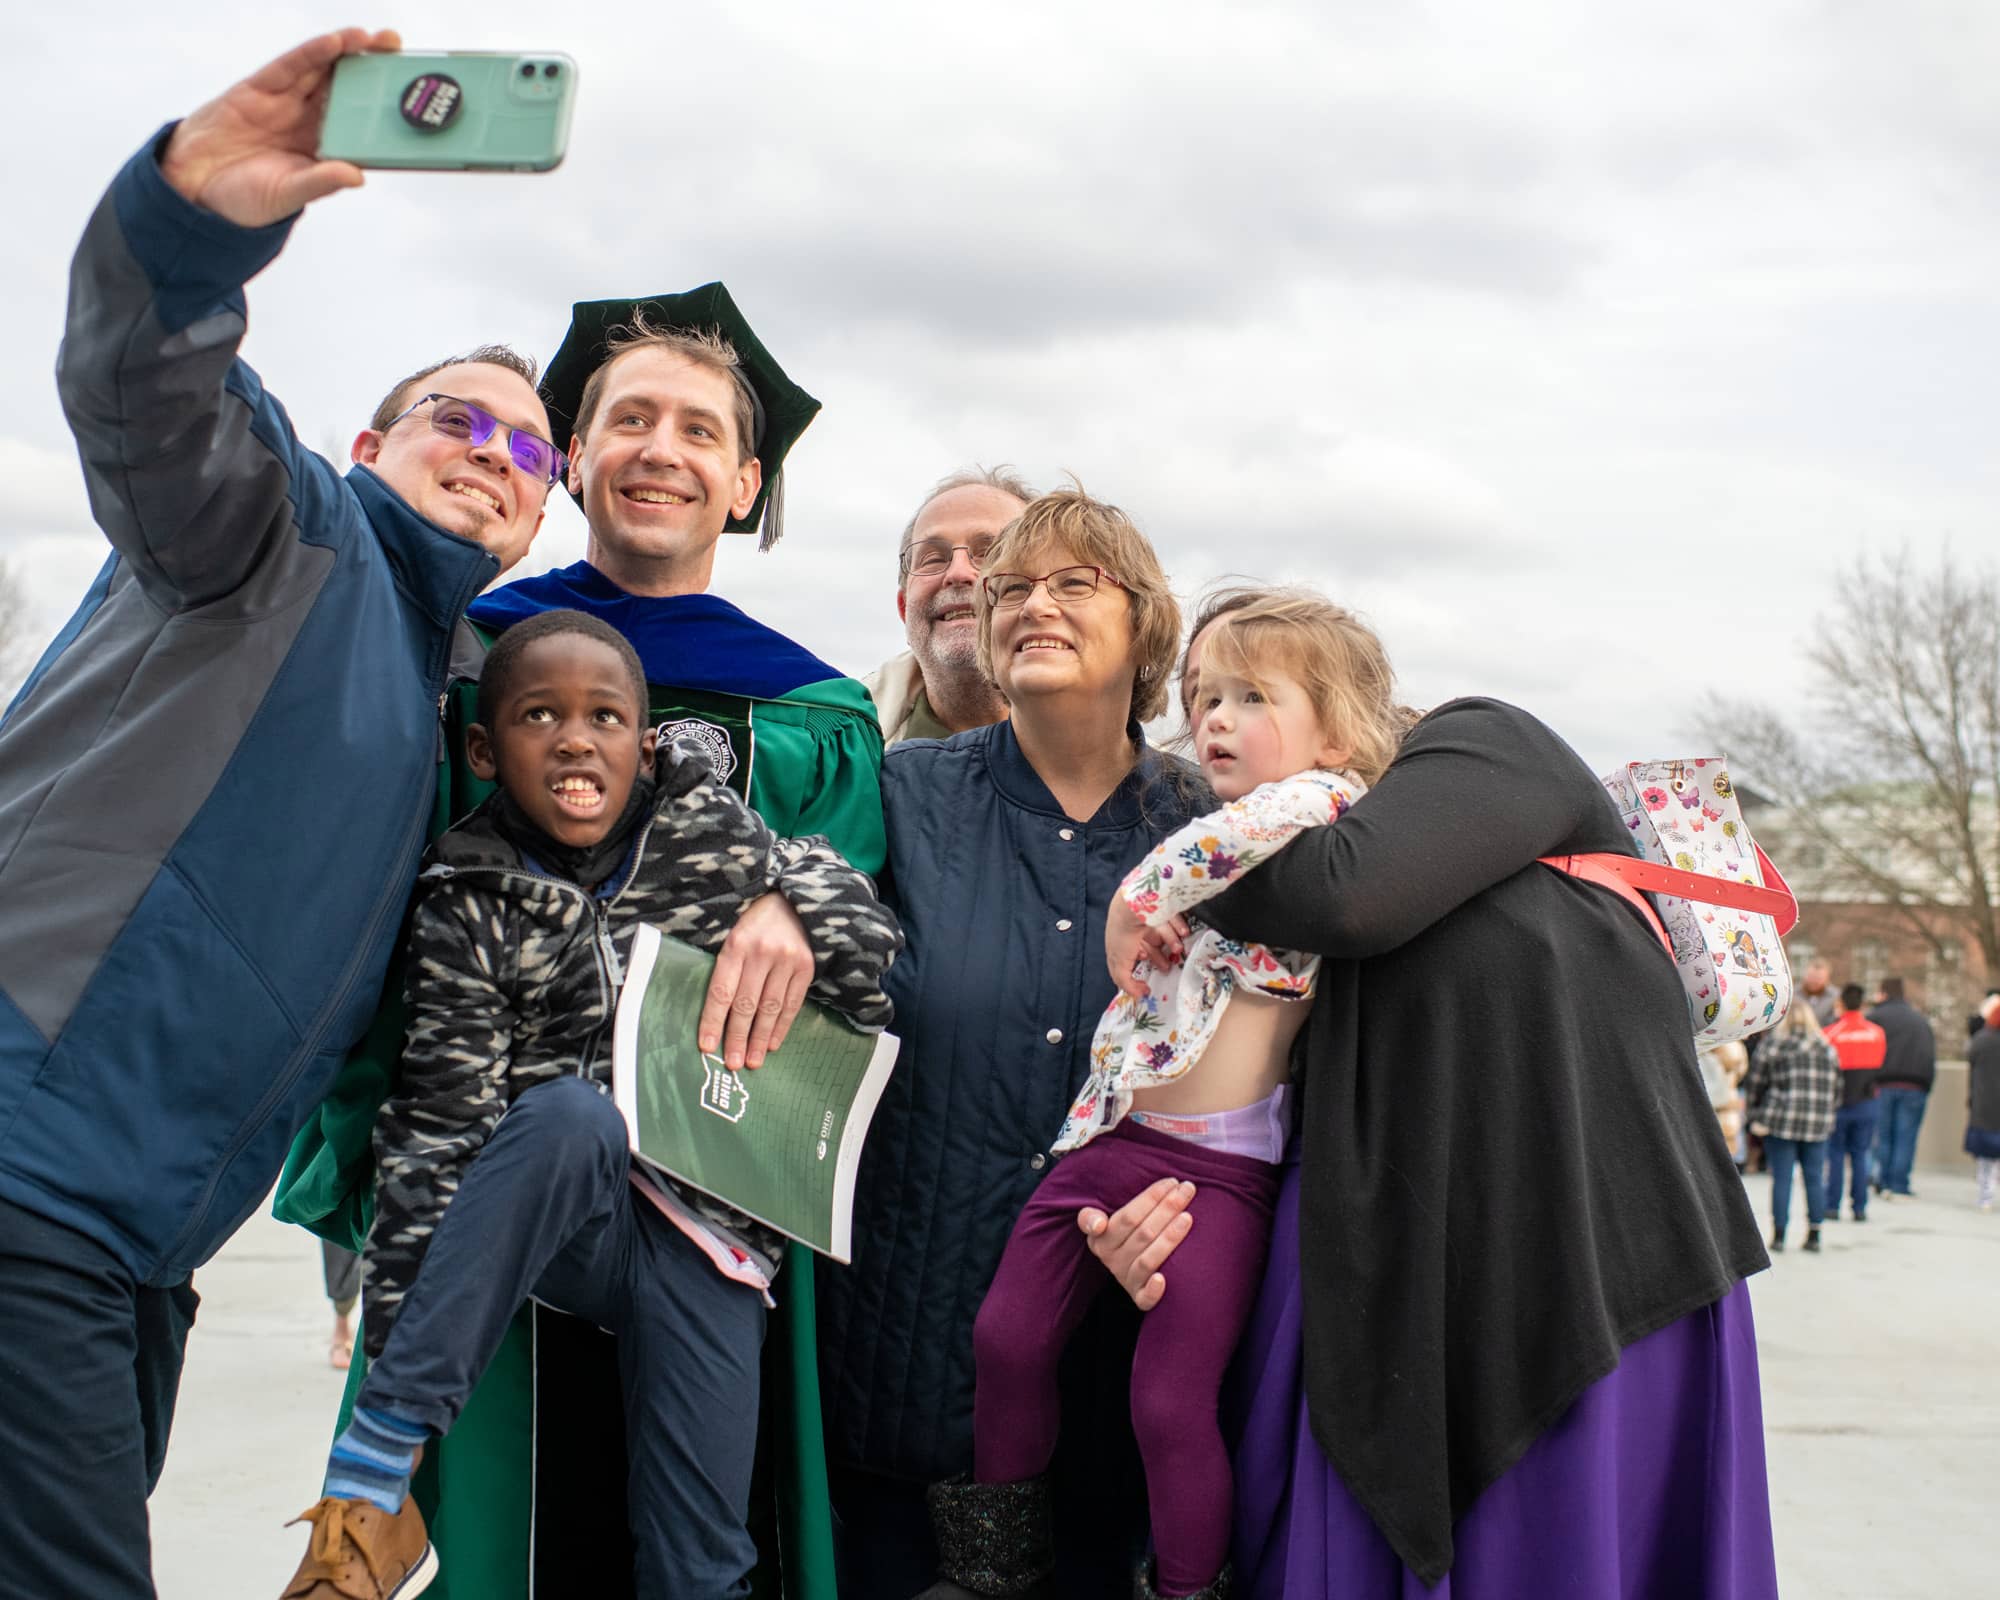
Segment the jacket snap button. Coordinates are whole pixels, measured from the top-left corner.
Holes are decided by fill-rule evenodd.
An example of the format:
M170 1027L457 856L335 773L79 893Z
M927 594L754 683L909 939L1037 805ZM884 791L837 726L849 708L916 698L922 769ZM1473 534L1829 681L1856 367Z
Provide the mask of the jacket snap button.
M1051 1044L1059 1044L1063 1038L1063 1031L1058 1028L1050 1028L1045 1035L1046 1040Z
M1059 830L1059 836L1063 841L1068 841L1074 839L1074 830L1066 827Z
M1040 1153L1035 1153L1030 1160L1031 1169L1038 1170L1043 1169L1047 1163L1044 1155Z
M1063 918L1057 921L1055 925L1057 931L1069 931L1073 925L1071 919Z

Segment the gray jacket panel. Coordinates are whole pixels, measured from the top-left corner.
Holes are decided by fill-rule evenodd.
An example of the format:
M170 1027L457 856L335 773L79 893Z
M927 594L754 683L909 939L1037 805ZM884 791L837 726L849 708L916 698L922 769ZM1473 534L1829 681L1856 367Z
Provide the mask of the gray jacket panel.
M216 783L292 647L335 557L327 544L305 542L294 519L293 465L335 481L330 467L307 452L275 449L252 431L259 390L231 371L244 324L241 309L170 329L107 199L93 216L75 259L58 386L79 447L93 512L119 556L105 598L0 728L0 904L0 987L47 1040L57 1037L101 959L108 936L125 922Z
M210 1255L270 1188L289 1145L373 1013L435 795L440 707L458 619L497 566L488 551L426 519L365 467L343 475L299 444L287 417L233 350L244 323L242 285L274 256L289 228L242 230L187 203L160 175L157 138L118 173L78 249L60 381L94 509L116 554L0 721L0 1199L97 1238L140 1283L174 1284Z

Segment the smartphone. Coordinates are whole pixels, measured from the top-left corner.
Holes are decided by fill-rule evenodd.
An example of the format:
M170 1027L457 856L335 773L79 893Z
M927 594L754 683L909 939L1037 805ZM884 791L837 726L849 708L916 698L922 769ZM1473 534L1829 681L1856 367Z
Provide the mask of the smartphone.
M374 53L345 56L336 63L320 137L319 157L346 160L367 168L451 171L548 171L559 164L565 152L576 80L575 61L556 53L450 52L446 53Z

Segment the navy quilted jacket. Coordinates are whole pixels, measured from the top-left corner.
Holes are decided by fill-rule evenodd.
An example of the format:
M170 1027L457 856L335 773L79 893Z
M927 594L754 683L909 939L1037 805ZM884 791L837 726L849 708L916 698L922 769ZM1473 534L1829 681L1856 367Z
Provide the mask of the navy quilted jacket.
M970 1468L973 1388L972 1323L1016 1217L1050 1162L1049 1148L1086 1073L1093 1028L1113 994L1102 938L1110 900L1127 871L1157 842L1212 802L1187 765L1146 748L1132 773L1086 824L1068 819L1023 755L1005 722L942 741L909 740L888 752L881 773L890 856L886 897L903 921L908 946L885 980L902 1042L898 1066L873 1122L858 1178L853 1266L821 1265L819 1320L822 1392L831 1461L928 1481Z

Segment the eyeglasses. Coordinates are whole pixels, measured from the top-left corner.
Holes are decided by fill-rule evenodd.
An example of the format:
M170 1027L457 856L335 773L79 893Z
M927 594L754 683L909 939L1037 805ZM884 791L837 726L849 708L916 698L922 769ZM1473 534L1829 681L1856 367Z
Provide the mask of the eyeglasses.
M522 472L551 487L560 481L567 470L567 455L546 439L525 430L501 423L495 416L476 404L451 396L435 393L426 395L383 426L383 433L427 404L433 407L428 420L435 433L472 446L486 445L500 426L508 428L508 455Z
M912 544L903 554L903 569L906 575L932 577L945 574L958 550L965 550L975 568L983 562L996 542L998 535L982 535L961 543L950 543L940 540L925 540Z
M1062 606L1080 603L1095 594L1101 581L1122 589L1126 587L1117 577L1094 565L1072 565L1035 577L1018 573L995 573L984 579L984 592L994 611L1012 611L1024 606L1037 586L1044 586L1051 600Z

